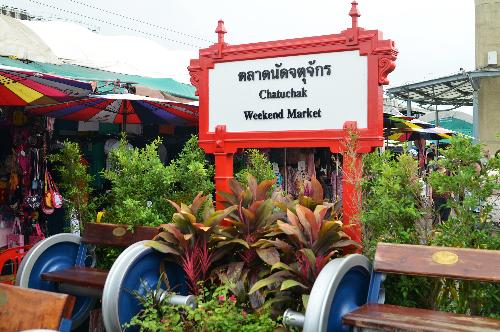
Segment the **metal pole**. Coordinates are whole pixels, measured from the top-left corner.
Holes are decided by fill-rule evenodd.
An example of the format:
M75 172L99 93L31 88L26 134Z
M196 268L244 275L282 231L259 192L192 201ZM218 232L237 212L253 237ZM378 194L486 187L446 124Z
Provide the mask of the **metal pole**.
M410 116L411 118L411 100L409 99L407 99L407 107L406 112L407 116ZM412 147L412 142L407 140L408 148L409 149L413 148Z
M478 90L475 89L473 93L473 132L474 142L478 143L479 139L479 99Z
M435 126L438 127L439 125L439 121L438 106L437 102L435 98L435 89L433 85L433 95L435 107Z

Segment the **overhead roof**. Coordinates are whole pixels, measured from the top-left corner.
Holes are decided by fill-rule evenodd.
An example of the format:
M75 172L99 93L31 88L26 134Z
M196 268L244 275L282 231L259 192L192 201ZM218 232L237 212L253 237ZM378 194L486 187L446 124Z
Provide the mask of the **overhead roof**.
M494 77L500 76L500 69L483 69L469 72L464 71L461 73L421 82L391 88L386 90L389 97L405 100L409 100L423 106L436 105L446 105L455 107L468 106L473 106L473 94L474 90L479 88L479 78Z
M170 78L154 78L135 75L130 75L112 72L98 69L75 65L68 64L56 65L32 61L28 62L4 57L0 57L0 65L9 66L46 73L54 74L75 79L101 82L97 85L101 91L106 89L106 84L110 85L108 89L113 88L113 82L119 80L125 83L133 83L134 85L143 86L153 89L163 91L171 95L191 100L199 100L195 93L195 88L191 85L182 83Z

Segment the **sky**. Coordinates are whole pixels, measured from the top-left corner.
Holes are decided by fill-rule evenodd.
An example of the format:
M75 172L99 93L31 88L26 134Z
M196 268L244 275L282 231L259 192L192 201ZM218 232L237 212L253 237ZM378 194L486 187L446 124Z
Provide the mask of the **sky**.
M189 53L196 57L198 48L207 46L216 41L215 28L219 19L223 19L227 30L226 43L235 44L339 33L351 25L351 19L348 15L351 0L331 0L327 1L311 0L254 0L250 1L228 0L143 0L139 1L123 0L3 0L2 4L27 10L31 14L47 17L56 17L78 22L92 28L97 28L100 34L111 35L136 35L154 40L170 50L182 50L185 57L186 68L189 63ZM399 52L395 70L389 77L391 87L457 73L461 69L474 70L474 0L358 0L360 13L359 26L368 29L378 29L384 33L384 38L394 40ZM168 67L168 59L164 65Z

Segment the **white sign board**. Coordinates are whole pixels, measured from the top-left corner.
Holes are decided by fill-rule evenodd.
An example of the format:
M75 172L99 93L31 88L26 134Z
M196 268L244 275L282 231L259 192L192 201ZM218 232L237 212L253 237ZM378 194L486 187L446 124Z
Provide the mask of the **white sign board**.
M227 132L308 130L342 129L345 121L357 121L358 128L367 128L367 114L368 68L367 57L359 55L359 51L348 51L261 59L218 63L209 72L209 131L214 133L216 125L226 125Z

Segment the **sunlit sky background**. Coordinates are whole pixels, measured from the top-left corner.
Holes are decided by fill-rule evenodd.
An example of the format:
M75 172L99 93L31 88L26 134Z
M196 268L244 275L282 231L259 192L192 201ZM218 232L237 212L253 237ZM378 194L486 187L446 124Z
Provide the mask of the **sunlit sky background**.
M98 30L100 34L113 35L136 35L151 39L172 50L190 50L195 58L198 46L205 47L216 40L215 29L218 19L224 19L227 31L226 42L234 44L337 33L350 26L350 0L310 1L296 0L255 0L249 1L227 0L144 0L140 1L120 0L3 0L2 4L27 10L31 14L46 17L62 18L78 22ZM474 0L358 0L361 13L360 27L381 30L386 38L394 40L399 51L396 70L390 75L391 87L455 73L461 68L474 70ZM190 61L186 58L186 67ZM164 65L169 66L167 59ZM133 18L141 22L128 19Z

